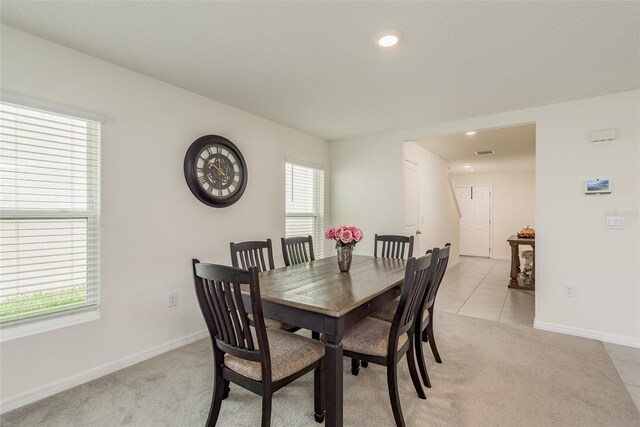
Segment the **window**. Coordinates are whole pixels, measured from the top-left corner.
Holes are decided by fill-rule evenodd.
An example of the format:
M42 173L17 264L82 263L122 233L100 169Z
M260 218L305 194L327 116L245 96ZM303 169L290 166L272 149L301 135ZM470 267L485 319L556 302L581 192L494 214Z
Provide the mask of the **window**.
M0 322L3 326L21 323L26 320L97 307L99 290L99 182L100 122L10 102L4 95L0 107Z
M311 235L313 239L315 258L322 258L324 253L324 171L322 170L294 163L286 162L286 237Z

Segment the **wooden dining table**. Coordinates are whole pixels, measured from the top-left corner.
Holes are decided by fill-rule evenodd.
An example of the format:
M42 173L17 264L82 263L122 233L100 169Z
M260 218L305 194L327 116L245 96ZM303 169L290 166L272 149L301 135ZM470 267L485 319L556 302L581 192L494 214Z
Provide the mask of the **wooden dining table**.
M336 257L332 257L263 272L259 275L262 306L265 317L324 334L325 338L325 423L327 427L343 426L343 350L342 339L346 331L358 322L399 296L403 280L406 261L403 260L354 255L350 272L343 273L339 270ZM249 297L245 295L244 305L250 304Z

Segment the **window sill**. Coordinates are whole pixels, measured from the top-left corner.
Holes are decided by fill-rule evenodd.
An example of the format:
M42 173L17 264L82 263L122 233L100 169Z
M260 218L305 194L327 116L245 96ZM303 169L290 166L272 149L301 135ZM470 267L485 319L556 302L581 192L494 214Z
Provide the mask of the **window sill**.
M36 321L20 324L8 326L0 328L0 342L4 342L41 333L88 322L100 319L100 312L98 308L86 310L78 312L65 314Z

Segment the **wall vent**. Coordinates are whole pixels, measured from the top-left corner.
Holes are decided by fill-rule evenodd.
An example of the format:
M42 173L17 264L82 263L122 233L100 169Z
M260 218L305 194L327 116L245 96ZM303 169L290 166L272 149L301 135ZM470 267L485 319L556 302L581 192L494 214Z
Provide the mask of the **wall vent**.
M475 152L476 156L485 155L489 155L494 154L494 150L486 150L482 151L477 151Z

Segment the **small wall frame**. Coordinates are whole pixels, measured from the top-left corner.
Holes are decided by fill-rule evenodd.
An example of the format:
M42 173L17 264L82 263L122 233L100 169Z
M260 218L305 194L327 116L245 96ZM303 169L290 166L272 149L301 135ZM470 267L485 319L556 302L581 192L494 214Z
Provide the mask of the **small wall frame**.
M610 194L612 191L611 182L608 178L603 179L597 178L595 179L589 179L585 180L584 189L585 194Z

